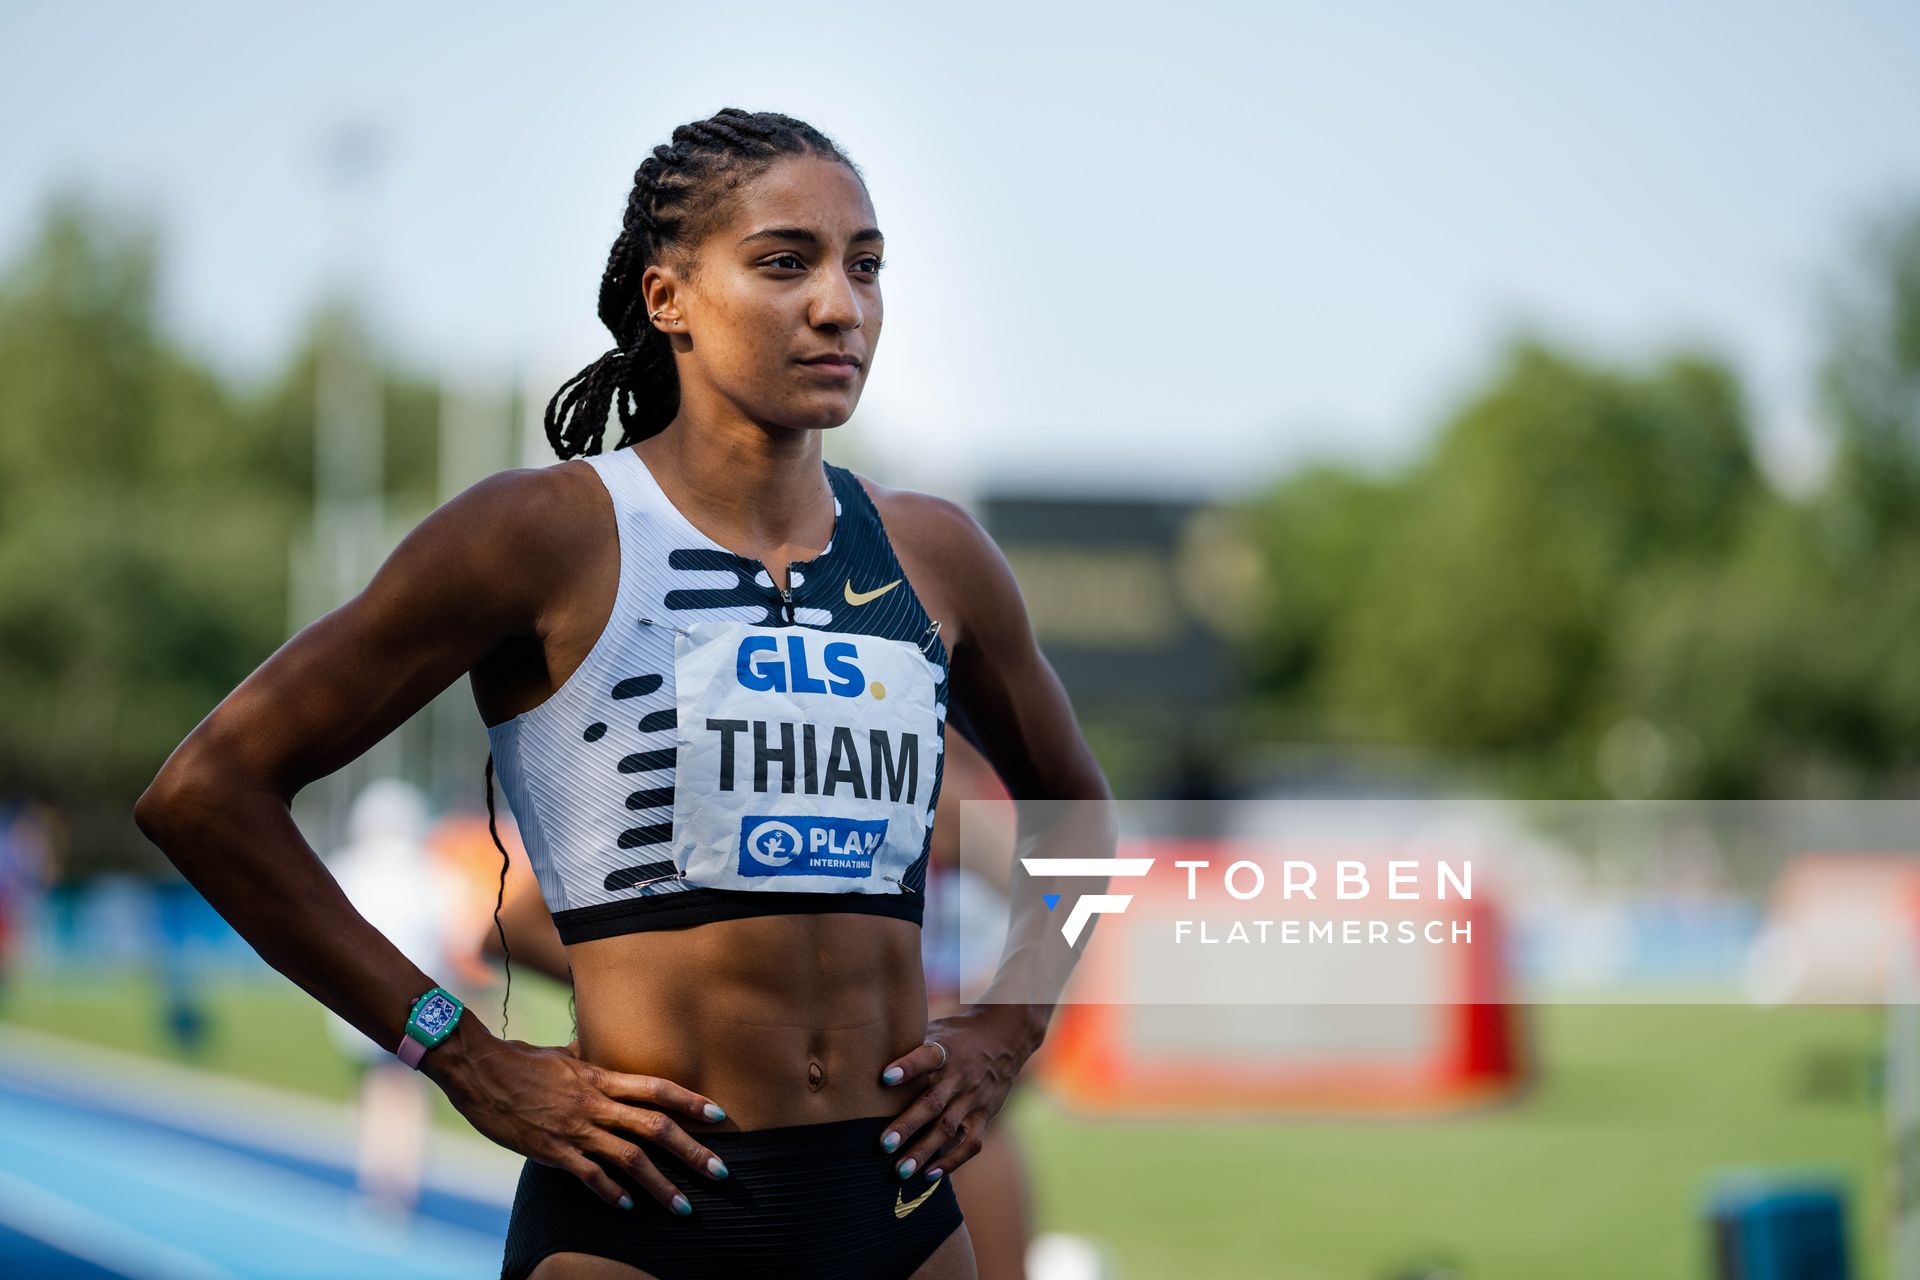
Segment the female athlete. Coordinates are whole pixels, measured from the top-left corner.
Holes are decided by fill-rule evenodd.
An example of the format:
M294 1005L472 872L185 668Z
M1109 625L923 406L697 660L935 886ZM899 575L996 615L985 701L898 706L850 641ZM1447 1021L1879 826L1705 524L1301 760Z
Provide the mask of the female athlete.
M882 322L882 237L862 176L832 141L798 119L729 109L674 131L639 167L597 297L615 347L563 386L548 409L547 432L564 465L496 473L444 504L408 535L358 596L300 631L239 686L178 747L136 807L140 826L267 961L370 1037L419 1065L481 1134L525 1156L502 1268L506 1280L784 1276L971 1278L975 1260L946 1175L969 1159L1047 1026L1048 1001L980 1003L929 1023L917 928L947 724L977 744L1016 798L1107 799L1109 789L1035 640L1010 569L982 529L950 502L882 487L822 462L820 433L849 419L871 371ZM290 819L291 797L376 744L464 672L574 979L579 1052L498 1038L356 913ZM1016 923L1010 957L1061 943Z

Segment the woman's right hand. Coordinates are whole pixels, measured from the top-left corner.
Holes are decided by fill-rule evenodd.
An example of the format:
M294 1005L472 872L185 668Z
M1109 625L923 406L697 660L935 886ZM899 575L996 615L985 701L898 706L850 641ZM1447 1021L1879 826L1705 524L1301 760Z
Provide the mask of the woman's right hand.
M637 1135L667 1150L710 1180L728 1176L724 1163L665 1114L675 1111L707 1122L725 1120L725 1111L709 1099L663 1079L605 1070L570 1054L567 1049L500 1039L476 1026L482 1037L457 1034L425 1057L423 1064L462 1115L489 1140L541 1163L571 1172L608 1203L630 1209L634 1202L600 1162L623 1171L672 1213L690 1214L692 1205L660 1171L631 1135ZM433 1059L457 1040L467 1041L437 1064Z

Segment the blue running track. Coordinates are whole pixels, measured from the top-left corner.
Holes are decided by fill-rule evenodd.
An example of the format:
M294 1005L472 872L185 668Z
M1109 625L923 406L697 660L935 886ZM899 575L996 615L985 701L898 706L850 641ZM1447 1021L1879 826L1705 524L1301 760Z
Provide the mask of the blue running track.
M462 1179L460 1187L429 1179L415 1217L398 1223L368 1214L355 1190L346 1113L340 1110L330 1140L315 1141L314 1104L300 1100L308 1121L279 1120L251 1086L216 1118L202 1095L184 1104L168 1096L165 1079L147 1080L128 1059L114 1061L111 1073L56 1071L40 1042L33 1056L4 1051L16 1038L9 1032L0 1043L0 1278L19 1280L331 1280L362 1276L410 1280L473 1280L498 1275L512 1184L503 1161L486 1161L486 1174Z

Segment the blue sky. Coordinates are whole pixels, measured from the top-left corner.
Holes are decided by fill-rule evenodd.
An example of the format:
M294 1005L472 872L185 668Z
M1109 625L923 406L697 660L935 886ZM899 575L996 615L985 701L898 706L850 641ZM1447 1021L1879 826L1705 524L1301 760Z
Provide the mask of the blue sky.
M464 384L521 382L541 395L607 345L592 300L634 166L676 124L730 105L795 113L835 136L865 170L888 242L887 326L860 413L845 430L878 477L954 493L988 481L1176 491L1231 490L1313 457L1386 465L1411 453L1517 329L1536 326L1625 360L1686 340L1718 349L1743 372L1769 458L1801 475L1819 458L1812 388L1823 294L1866 219L1920 193L1920 5L969 5L110 5L78 3L0 6L0 249L17 248L53 188L80 184L152 215L167 238L167 309L188 340L237 373L271 370L329 275L353 260L396 352ZM384 160L348 191L327 177L325 141L349 124L375 131Z

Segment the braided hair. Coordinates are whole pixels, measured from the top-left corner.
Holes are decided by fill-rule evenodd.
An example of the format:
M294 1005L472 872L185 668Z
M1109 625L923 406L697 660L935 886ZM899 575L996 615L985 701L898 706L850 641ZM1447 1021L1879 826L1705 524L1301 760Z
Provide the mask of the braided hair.
M620 233L612 246L598 295L598 316L611 333L616 345L561 386L547 406L544 420L548 439L560 459L600 453L609 412L617 409L622 431L616 449L657 434L678 412L679 389L672 351L666 335L648 321L640 283L648 265L676 262L693 271L693 250L729 212L733 194L784 156L816 155L843 163L858 176L858 168L831 140L807 123L776 112L746 112L729 106L707 120L676 127L670 144L657 146L636 170Z
M616 345L560 386L543 415L547 437L559 460L602 453L607 419L616 409L622 429L615 448L622 448L660 433L679 411L679 381L667 335L649 322L640 285L648 265L674 263L690 277L696 269L695 248L729 216L736 192L785 157L810 155L838 161L859 177L859 169L833 141L809 124L788 115L726 107L708 119L675 127L669 143L655 147L635 172L619 235L613 243L599 289L597 311ZM504 1033L511 987L511 957L500 916L510 858L494 826L493 759L489 753L485 770L489 830L503 858L494 918L506 966L502 1029Z

